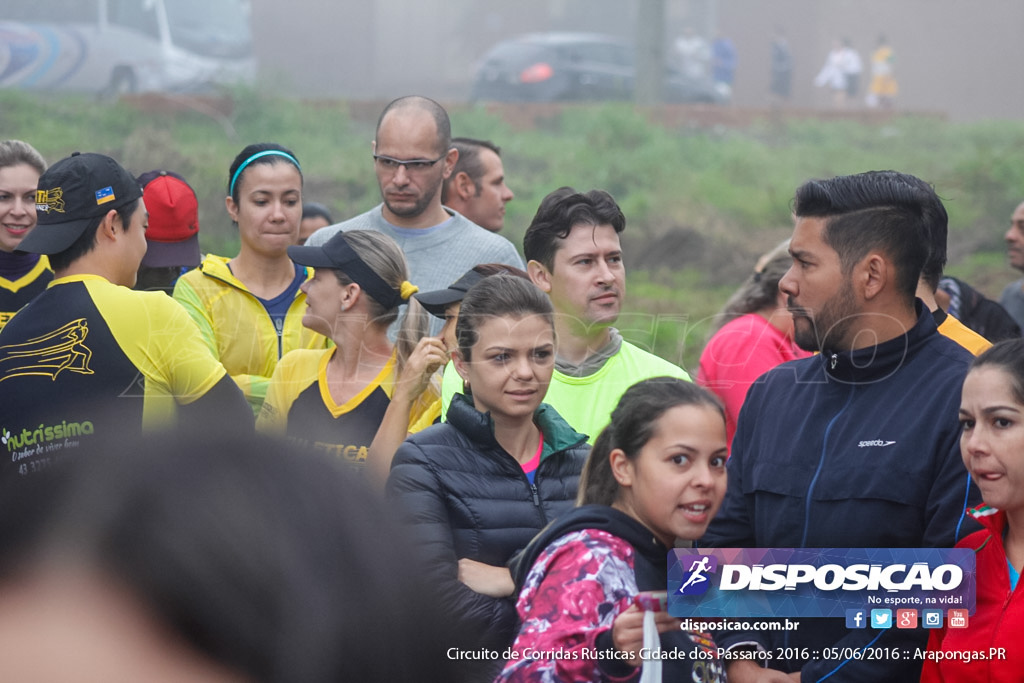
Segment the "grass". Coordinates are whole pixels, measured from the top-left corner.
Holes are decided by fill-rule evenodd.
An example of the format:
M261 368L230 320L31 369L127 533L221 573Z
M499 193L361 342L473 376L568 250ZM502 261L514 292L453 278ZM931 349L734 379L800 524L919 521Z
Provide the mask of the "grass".
M897 117L883 124L808 120L774 121L739 129L655 125L627 103L554 109L529 125L514 125L480 107L452 108L454 133L491 139L502 145L506 172L517 198L508 207L505 235L517 245L543 195L560 186L606 189L616 197L628 218L626 258L630 273L628 307L635 319L622 320L627 337L693 369L703 341L704 320L713 314L763 251L789 232L792 190L806 179L887 168L913 173L934 183L950 211L950 271L977 283L992 297L1013 277L1001 255L1001 237L1009 215L1024 193L1024 165L1016 151L1024 145L1024 122L951 123L929 118ZM340 219L358 214L380 201L369 158L375 116L353 103L312 103L268 97L254 91L234 91L220 111L184 101L152 107L146 101L103 103L80 97L44 97L8 90L0 91L0 128L6 137L26 139L53 161L77 149L110 153L136 173L162 167L183 173L199 194L203 250L233 254L238 240L223 208L229 163L246 143L274 140L293 149L303 163L306 197L326 203Z
M683 367L695 378L700 353L707 338L712 318L732 292L732 286L707 287L704 273L694 268L685 268L678 271L633 271L627 276L626 299L628 312L620 316L617 326L627 340Z

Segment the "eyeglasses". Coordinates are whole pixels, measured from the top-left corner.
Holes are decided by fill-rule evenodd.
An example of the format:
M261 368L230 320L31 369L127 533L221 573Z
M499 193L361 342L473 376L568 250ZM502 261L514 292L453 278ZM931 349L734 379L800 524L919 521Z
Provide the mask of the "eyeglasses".
M393 172L397 171L400 166L404 167L408 173L424 172L446 157L447 153L433 159L417 159L403 160L383 155L374 154L373 157L375 161L382 169Z

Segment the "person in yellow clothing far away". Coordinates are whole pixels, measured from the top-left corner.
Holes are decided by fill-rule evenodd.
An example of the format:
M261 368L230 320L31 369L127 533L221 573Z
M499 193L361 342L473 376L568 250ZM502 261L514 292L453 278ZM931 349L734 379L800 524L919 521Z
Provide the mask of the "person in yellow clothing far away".
M871 57L871 70L872 76L866 101L868 106L889 109L893 108L899 88L894 71L894 53L885 36L881 35L878 40L878 44Z

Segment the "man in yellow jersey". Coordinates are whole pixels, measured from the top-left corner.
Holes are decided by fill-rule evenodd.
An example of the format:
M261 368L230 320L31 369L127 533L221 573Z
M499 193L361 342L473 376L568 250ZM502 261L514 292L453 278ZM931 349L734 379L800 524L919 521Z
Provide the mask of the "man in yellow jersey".
M37 195L37 228L19 244L19 251L48 255L56 277L47 290L16 314L0 334L0 480L38 472L105 442L127 438L144 430L179 426L191 431L216 426L217 430L252 429L252 418L244 397L209 350L185 309L161 292L138 292L130 290L146 248L147 213L138 182L121 166L107 155L77 153L55 164L40 177Z

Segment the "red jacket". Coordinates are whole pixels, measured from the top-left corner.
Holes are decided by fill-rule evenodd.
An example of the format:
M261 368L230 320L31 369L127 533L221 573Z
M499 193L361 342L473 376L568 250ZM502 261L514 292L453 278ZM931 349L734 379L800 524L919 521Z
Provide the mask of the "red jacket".
M921 678L922 683L943 682L967 683L997 681L1001 682L1024 681L1024 582L1019 582L1015 591L1010 591L1007 559L1003 543L1003 533L1006 523L1006 514L983 504L967 512L986 528L964 538L956 547L975 549L976 555L977 589L976 612L969 619L967 628L959 629L941 628L932 632ZM960 655L934 662L930 657L938 655L949 657L955 653Z
M731 445L739 413L750 387L764 373L782 363L796 359L810 357L811 353L799 349L790 337L778 329L758 313L750 313L728 322L711 337L701 354L697 383L709 389L721 398L725 406L727 430L727 443Z

